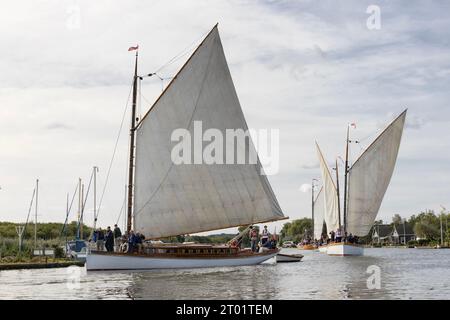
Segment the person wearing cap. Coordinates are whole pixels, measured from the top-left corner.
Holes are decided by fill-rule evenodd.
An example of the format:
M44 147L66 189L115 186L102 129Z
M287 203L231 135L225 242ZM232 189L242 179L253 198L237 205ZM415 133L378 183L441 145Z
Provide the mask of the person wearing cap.
M268 230L266 225L265 227L264 225L264 228L262 232L261 241L261 245L264 247L266 243L267 241L268 243L269 237L270 235Z

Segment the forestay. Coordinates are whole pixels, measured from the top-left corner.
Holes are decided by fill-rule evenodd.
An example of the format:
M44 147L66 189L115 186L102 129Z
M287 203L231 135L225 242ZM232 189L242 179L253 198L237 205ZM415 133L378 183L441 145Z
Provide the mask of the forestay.
M203 132L211 128L217 129L226 137L225 129L248 129L233 83L226 60L217 28L215 27L196 50L140 123L137 133L135 180L134 215L135 228L149 238L159 238L277 220L285 218L266 176L261 174L262 168L260 163L228 164L174 164L171 157L172 148L180 142L170 140L174 129L185 128L194 138L194 121L201 121ZM236 151L256 152L250 138L244 145L237 144ZM210 143L203 142L203 148ZM191 152L195 151L193 142Z
M394 170L403 131L406 115L406 109L402 114L387 127L360 157L354 164L349 171L348 207L347 220L347 232L359 236L364 236L368 234L373 223L377 215Z
M317 152L319 160L322 176L323 181L324 197L325 207L324 218L328 231L335 231L339 228L340 224L339 217L339 211L337 191L335 184L333 180L327 164L319 147L317 143L316 144Z

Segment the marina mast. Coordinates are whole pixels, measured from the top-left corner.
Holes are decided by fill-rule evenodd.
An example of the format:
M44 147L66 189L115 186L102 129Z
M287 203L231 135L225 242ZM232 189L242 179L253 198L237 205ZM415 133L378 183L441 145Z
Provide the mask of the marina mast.
M35 220L34 237L34 248L37 248L37 225L38 207L38 195L39 179L37 179L36 182L36 195L35 212Z
M315 179L312 179L312 211L312 238L314 241L314 207L315 203L314 190L315 186L314 182L319 180Z

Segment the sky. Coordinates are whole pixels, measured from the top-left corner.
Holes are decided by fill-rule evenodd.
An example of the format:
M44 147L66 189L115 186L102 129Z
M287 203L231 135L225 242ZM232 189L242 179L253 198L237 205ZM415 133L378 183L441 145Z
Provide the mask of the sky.
M291 220L310 216L310 192L304 186L320 176L314 142L318 141L327 160L332 163L337 156L344 156L346 124L357 123L351 137L362 142L350 151L354 160L395 116L408 107L407 120L395 171L379 212L379 218L389 222L395 213L407 217L427 209L440 210L440 204L450 209L450 89L450 20L447 14L450 10L448 1L285 1L215 0L128 1L124 2L71 0L4 2L0 16L0 221L20 222L26 219L35 181L39 179L38 221L65 221L67 193L72 194L80 176L87 187L93 166L99 166L97 192L100 200L123 114L129 97L134 58L127 48L139 43L140 51L139 69L142 75L157 71L165 81L154 77L143 79L138 114L143 115L204 36L217 22L232 76L249 128L280 130L280 171L269 179L283 211ZM99 215L99 226L124 222L120 213L125 193L129 117L126 117ZM92 190L86 204L86 223L93 224ZM371 24L374 12L367 9L374 5L379 7L379 28ZM74 207L69 219L76 218ZM281 227L282 221L270 225ZM165 63L178 56L172 64Z

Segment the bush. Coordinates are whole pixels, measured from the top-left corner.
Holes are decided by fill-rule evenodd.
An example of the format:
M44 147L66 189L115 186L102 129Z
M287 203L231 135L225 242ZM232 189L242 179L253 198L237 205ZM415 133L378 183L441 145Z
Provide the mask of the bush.
M418 245L418 241L414 240L411 240L407 242L407 246L409 247L413 247Z
M421 246L425 246L429 245L430 241L429 239L422 239L418 240L418 245Z
M55 245L53 246L54 250L54 257L57 258L63 258L64 256L64 252L63 248L57 245Z

